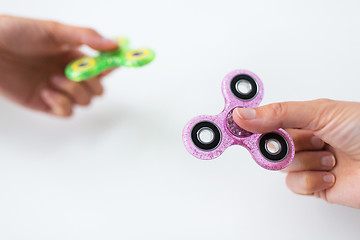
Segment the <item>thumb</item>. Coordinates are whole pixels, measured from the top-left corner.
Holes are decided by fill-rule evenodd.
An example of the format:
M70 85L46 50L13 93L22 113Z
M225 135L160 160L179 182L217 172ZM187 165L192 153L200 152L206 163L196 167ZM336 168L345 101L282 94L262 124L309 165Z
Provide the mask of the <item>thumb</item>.
M78 46L83 44L87 45L95 50L104 51L116 50L118 47L118 43L113 40L105 38L93 29L80 27L70 26L55 22L52 22L49 26L49 31L50 35L54 40L54 41L60 45L66 46L70 45L71 46Z
M269 132L279 128L294 128L311 130L317 136L330 145L350 155L358 157L360 154L360 103L354 102L335 101L326 99L321 99L317 100L300 102L285 102L272 104L256 108L236 108L233 113L233 118L236 124L248 131L258 133Z
M236 124L248 131L257 133L268 132L280 128L299 128L311 130L315 132L325 127L329 123L336 112L336 108L332 107L336 105L336 101L325 99L321 99L317 100L300 102L284 102L266 105L258 108L236 108L233 113L233 118Z

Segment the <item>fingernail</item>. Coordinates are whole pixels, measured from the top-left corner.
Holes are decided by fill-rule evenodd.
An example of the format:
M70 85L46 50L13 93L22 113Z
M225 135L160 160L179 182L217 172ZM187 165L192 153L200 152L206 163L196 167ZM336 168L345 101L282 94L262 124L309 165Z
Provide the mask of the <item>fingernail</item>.
M335 182L335 178L332 174L328 174L323 176L323 181L327 183L334 183Z
M313 136L311 139L311 141L314 147L319 148L321 148L323 145L324 144L323 140L322 140L318 137L317 136Z
M235 110L237 115L242 119L246 120L250 120L255 119L256 115L256 111L254 109L248 108L236 108Z
M335 165L335 157L333 156L324 156L323 158L322 156L321 163L322 165L328 167L334 167Z

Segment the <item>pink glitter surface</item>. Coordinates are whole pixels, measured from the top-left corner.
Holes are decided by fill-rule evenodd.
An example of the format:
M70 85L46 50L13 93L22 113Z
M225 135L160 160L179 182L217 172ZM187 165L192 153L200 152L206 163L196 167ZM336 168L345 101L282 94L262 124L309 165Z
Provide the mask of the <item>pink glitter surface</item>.
M273 161L265 157L261 152L259 146L259 140L266 134L251 133L241 128L234 123L231 113L235 108L240 107L248 108L249 107L257 107L263 98L264 90L263 85L258 76L251 72L246 70L235 70L226 75L222 83L222 91L225 101L225 105L224 109L220 114L213 116L202 115L194 118L189 121L184 128L183 133L183 141L186 148L192 155L200 159L209 160L219 157L227 148L233 145L240 145L248 149L256 163L262 167L269 170L279 170L284 168L289 165L293 158L295 153L295 149L294 144L288 133L282 129L279 129L272 132L280 135L285 139L287 146L287 151L285 157L280 160ZM196 146L192 140L191 133L196 123L207 121L215 124L220 131L221 139L219 144L214 148L210 150L203 150ZM255 97L249 100L242 100L236 97L232 92L230 86L232 79L239 75L248 75L257 83L257 93Z

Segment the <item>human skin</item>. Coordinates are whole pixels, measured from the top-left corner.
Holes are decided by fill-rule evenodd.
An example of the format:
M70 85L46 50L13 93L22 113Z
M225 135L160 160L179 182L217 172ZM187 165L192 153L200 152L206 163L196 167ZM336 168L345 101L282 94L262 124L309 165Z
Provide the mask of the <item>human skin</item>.
M103 92L103 87L101 83L101 79L105 74L93 78L87 81L79 83L68 80L64 75L64 68L71 61L85 55L78 49L82 45L87 45L92 48L101 51L106 51L115 50L118 46L116 42L105 38L92 29L65 25L57 22L30 19L0 15L0 94L13 101L25 107L62 117L67 117L72 115L74 107L78 105L84 106L88 105L95 96L100 96Z
M252 109L238 108L233 113L234 121L241 127L249 131L259 133L269 132L279 128L284 128L291 136L294 142L296 154L292 163L284 170L287 174L286 181L288 187L297 194L310 195L321 198L328 202L360 209L360 103L329 100L328 98L310 101L298 102L285 102L272 104Z

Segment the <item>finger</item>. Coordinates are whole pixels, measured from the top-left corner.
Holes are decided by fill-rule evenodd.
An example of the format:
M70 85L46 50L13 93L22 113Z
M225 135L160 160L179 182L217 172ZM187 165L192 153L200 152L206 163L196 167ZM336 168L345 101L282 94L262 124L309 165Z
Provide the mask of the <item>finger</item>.
M64 62L65 66L69 64L69 62L74 61L74 60L87 56L84 53L78 50L72 50L70 51L69 51L67 55L64 59Z
M336 162L334 155L330 152L326 151L306 151L302 152L296 153L293 160L289 166L282 170L284 172L308 171L310 170L317 171L322 171L331 170L335 166Z
M116 41L102 37L99 33L92 29L80 27L70 26L55 22L49 22L48 30L52 37L58 44L63 45L80 45L84 44L89 46L94 49L101 51L106 51L115 50L118 48L118 44Z
M316 136L314 136L313 132L308 130L294 129L286 129L286 130L289 134L293 140L295 147L295 151L298 152L306 150L320 150L324 148L325 144L323 140Z
M55 91L51 89L45 89L41 92L41 96L44 102L48 105L50 109L50 113L62 117L68 117L72 115L72 107L73 107L71 99L67 96L59 92Z
M54 76L51 80L51 81L55 88L56 88L62 91L70 96L73 101L77 104L84 106L89 105L91 100L92 94L83 84L71 81L64 76Z
M102 85L100 77L96 77L89 79L86 81L82 82L92 94L98 96L102 95L104 90Z
M115 70L118 68L111 68L113 69L108 69L104 71L99 75L102 77L103 77L107 76Z
M301 128L316 131L322 128L331 121L331 117L338 109L335 108L337 102L326 99L319 99L319 100L300 102L286 102L271 104L256 108L237 108L233 113L234 120L238 125L247 130L253 132L268 132L280 128Z
M304 171L300 172L291 172L287 175L286 180L287 185L289 189L295 193L300 194L307 195L311 195L315 192L321 191L329 188L333 186L335 182L335 177L332 173L326 172Z

